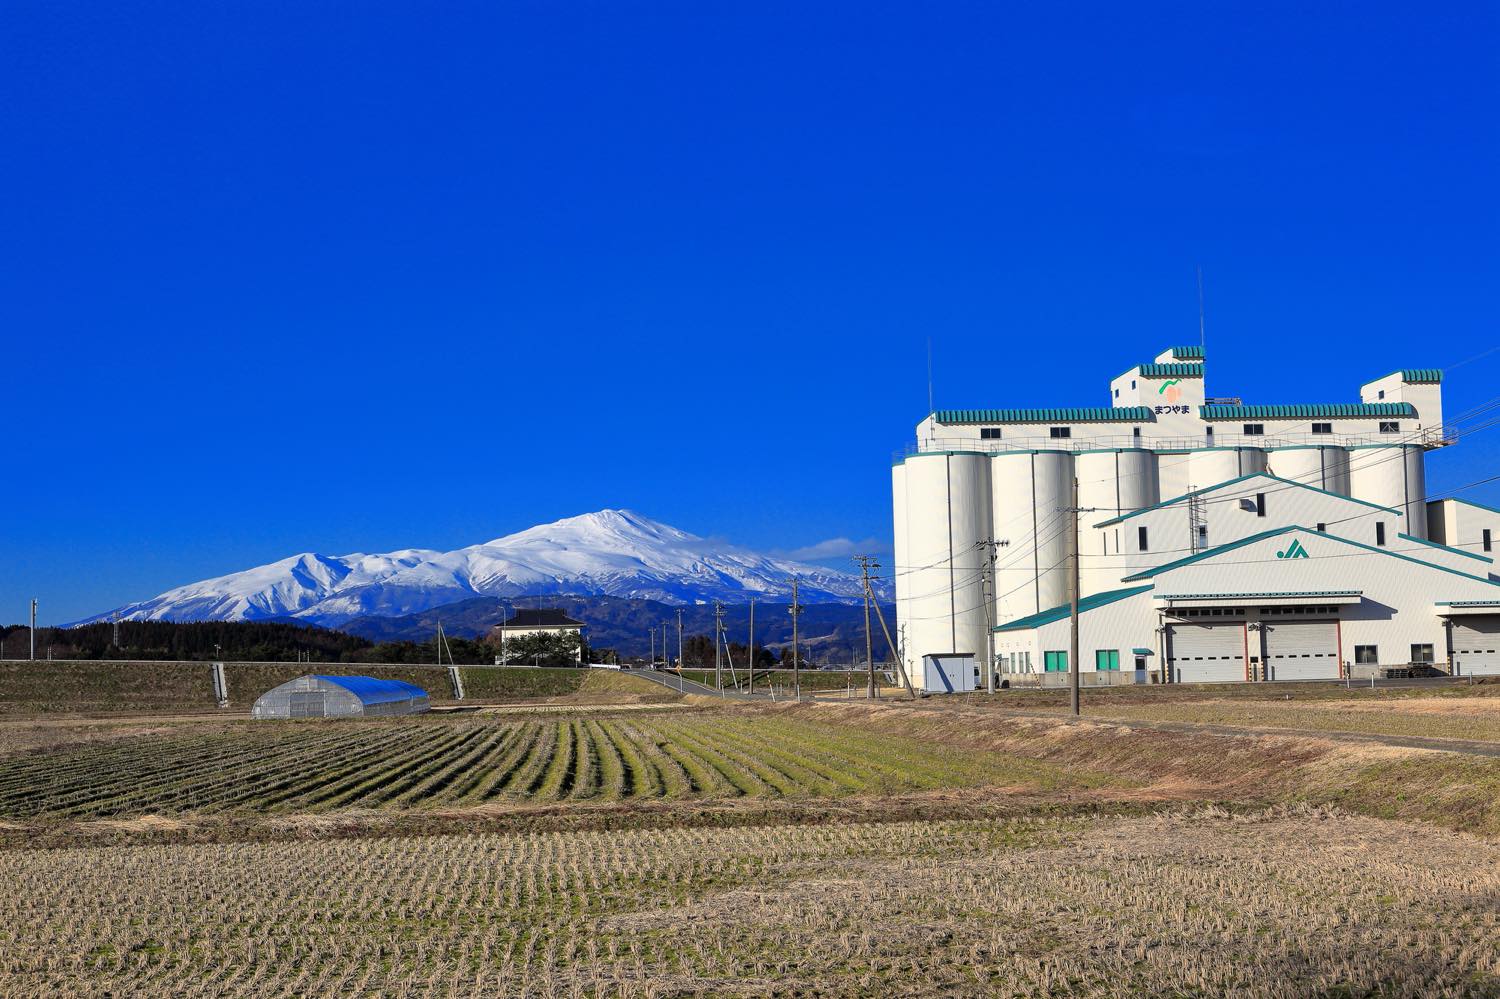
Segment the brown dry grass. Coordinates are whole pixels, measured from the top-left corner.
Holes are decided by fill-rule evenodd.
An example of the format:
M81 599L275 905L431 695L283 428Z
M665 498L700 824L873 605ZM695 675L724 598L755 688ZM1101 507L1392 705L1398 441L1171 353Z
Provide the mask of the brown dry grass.
M0 896L0 996L267 995L793 996L1448 995L1493 995L1500 987L1500 847L1490 841L1321 809L1280 807L1244 816L1199 807L1163 815L585 833L462 836L212 847L180 846L0 852L0 878L15 889Z

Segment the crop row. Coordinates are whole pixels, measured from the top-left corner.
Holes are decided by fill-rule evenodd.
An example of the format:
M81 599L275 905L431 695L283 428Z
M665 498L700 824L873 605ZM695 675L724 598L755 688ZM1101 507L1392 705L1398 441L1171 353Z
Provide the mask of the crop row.
M0 817L98 818L157 813L245 811L295 813L355 808L460 807L507 799L546 801L719 797L794 797L911 790L983 783L988 772L980 760L940 752L915 742L776 717L623 718L613 717L539 720L244 725L191 735L160 736L0 761Z
M1335 995L1494 995L1500 980L1500 870L1493 842L1442 833L1431 851L1382 849L1409 827L1308 809L1235 816L1211 810L1158 816L650 830L0 851L0 997L50 995L296 996L341 995L475 996L902 995L906 996ZM600 781L628 779L600 756ZM570 754L571 773L590 772L595 764Z

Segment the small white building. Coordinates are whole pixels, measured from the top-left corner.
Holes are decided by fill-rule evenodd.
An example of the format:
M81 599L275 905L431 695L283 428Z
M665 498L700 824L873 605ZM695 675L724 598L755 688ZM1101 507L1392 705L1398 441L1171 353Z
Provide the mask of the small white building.
M540 634L573 634L579 637L578 664L582 665L582 631L585 625L557 609L518 609L511 617L491 630L490 637L504 649L512 642L522 637ZM506 665L506 653L496 657L496 665ZM514 664L524 666L531 664L522 662Z

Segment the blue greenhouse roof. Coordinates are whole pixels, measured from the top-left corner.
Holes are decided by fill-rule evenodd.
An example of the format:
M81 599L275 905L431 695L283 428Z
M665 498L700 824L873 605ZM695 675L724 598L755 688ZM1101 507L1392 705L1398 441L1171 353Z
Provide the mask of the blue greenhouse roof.
M1200 416L1205 420L1358 418L1395 417L1414 417L1419 414L1410 403L1394 403L1251 405L1229 405L1209 404L1200 407Z
M339 676L314 674L314 678L343 688L354 694L363 704L374 704L408 700L414 697L428 697L427 692L421 688L401 681L380 679L367 676Z
M948 409L935 411L934 418L940 424L1052 422L1150 422L1153 418L1153 411L1149 406L1132 407L1066 407L1023 409Z

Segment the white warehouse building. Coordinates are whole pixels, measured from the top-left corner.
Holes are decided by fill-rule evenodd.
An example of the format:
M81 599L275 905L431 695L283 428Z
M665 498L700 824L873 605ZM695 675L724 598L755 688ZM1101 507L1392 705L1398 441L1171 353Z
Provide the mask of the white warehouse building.
M1460 674L1500 674L1500 578L1492 559L1500 536L1500 511L1458 499L1427 499L1426 453L1454 442L1443 423L1440 370L1405 368L1361 385L1359 403L1256 405L1205 396L1205 351L1197 347L1175 347L1113 379L1108 407L936 410L917 426L916 440L893 466L898 641L910 676L922 677L924 656L970 655L1002 675L1068 671L1073 488L1079 510L1080 671L1092 682L1333 679L1413 666Z

